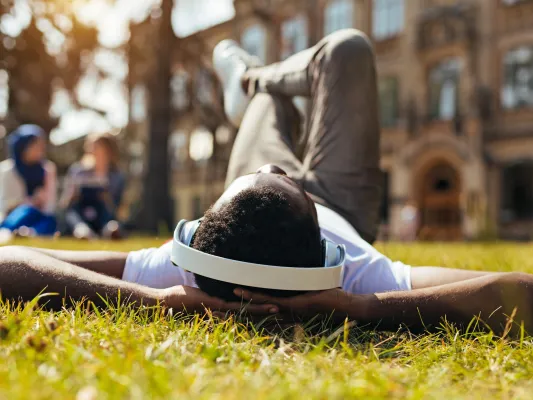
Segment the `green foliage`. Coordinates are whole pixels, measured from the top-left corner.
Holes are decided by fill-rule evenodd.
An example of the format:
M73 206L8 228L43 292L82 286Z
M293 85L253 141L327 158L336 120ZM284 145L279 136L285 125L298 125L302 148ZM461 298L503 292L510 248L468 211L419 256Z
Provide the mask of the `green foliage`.
M58 122L48 114L55 89L61 88L66 90L75 106L82 107L78 102L75 90L80 79L92 64L92 52L99 46L96 28L82 24L75 15L75 2L63 1L27 0L25 10L30 12L31 18L27 26L23 27L19 34L13 37L0 30L0 69L7 71L9 77L8 82L10 92L8 130L13 129L18 123L36 123L49 131ZM0 15L8 14L17 15L16 2L3 0L0 4ZM88 104L83 108L91 108ZM87 0L82 0L79 4Z
M163 316L158 309L136 311L120 305L98 313L81 304L73 310L51 313L36 309L30 304L21 307L3 302L0 306L0 398L18 399L53 398L105 399L110 398L192 398L271 399L309 398L332 399L357 398L371 399L390 398L426 399L431 398L530 398L533 387L533 338L501 339L487 333L476 333L472 327L468 333L459 333L453 327L444 325L440 333L415 336L408 333L387 333L363 332L354 324L328 327L314 321L305 326L282 330L269 328L265 322L254 325L232 319L221 321L212 316ZM533 247L528 244L383 244L378 247L390 257L418 265L439 265L477 269L508 271L519 270L533 272ZM64 240L25 242L18 244L75 249L83 248L124 250L159 244L163 241L138 238L116 244L103 242L85 243Z

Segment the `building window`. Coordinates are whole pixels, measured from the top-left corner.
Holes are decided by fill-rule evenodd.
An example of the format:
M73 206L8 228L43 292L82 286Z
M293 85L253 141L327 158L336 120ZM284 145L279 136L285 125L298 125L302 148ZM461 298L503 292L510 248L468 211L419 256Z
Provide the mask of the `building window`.
M189 78L189 74L185 71L181 70L174 74L171 80L171 93L172 99L171 99L173 108L178 111L183 111L187 109L190 102L188 90Z
M352 28L354 25L353 21L354 17L353 0L331 0L325 8L324 25L324 35L332 34L335 31L348 28Z
M505 55L504 62L504 82L501 95L502 105L505 109L516 109L528 107L533 107L533 45L516 48L510 51Z
M379 100L381 124L384 127L393 127L397 124L398 116L398 79L395 77L387 77L379 80Z
M266 62L266 49L267 35L266 30L261 24L257 24L249 27L245 29L242 35L241 40L242 47L250 54L256 56L264 63Z
M504 168L502 178L502 209L501 216L502 222L507 223L516 221L533 220L533 162L523 162Z
M189 149L189 154L192 160L198 163L205 162L212 157L214 145L213 140L213 134L206 128L202 126L198 126L192 133L190 138Z
M202 217L203 215L203 210L201 198L200 196L196 195L197 196L193 196L191 203L192 218L194 219L198 219Z
M169 146L171 165L173 170L179 170L184 166L186 161L188 157L187 134L184 130L179 130L174 132L173 132L169 139Z
M198 72L196 76L196 97L201 104L207 105L212 104L214 99L214 83L212 77L206 69L202 68Z
M308 46L308 28L307 19L301 15L285 21L284 21L281 28L282 40L282 51L281 58L285 59L296 53L306 49Z
M130 159L129 167L129 171L131 175L137 177L141 176L144 170L144 157L146 150L145 144L139 140L131 140L128 147L129 161Z
M432 69L429 74L429 89L430 119L448 120L452 120L456 115L458 111L458 106L459 86L461 63L459 59L455 58L443 61Z
M383 40L397 35L403 30L404 22L404 0L373 0L373 37L377 40Z

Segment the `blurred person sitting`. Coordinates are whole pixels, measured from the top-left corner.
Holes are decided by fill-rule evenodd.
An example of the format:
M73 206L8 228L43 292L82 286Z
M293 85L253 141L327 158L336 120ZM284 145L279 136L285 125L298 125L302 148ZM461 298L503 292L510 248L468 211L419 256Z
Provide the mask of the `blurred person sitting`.
M116 213L120 206L125 184L125 178L119 167L119 149L115 137L108 133L90 135L85 144L85 153L80 161L74 164L70 168L65 181L65 188L61 200L61 206L65 211L65 220L68 232L80 239L90 239L102 236L108 238L117 238L121 236L119 223L117 221Z
M56 176L56 166L50 161L45 159L46 153L45 131L37 125L27 124L20 126L8 136L8 145L10 158L0 163L0 211L1 229L24 236L47 235L53 235L56 231L56 219L54 215L56 204L57 181Z

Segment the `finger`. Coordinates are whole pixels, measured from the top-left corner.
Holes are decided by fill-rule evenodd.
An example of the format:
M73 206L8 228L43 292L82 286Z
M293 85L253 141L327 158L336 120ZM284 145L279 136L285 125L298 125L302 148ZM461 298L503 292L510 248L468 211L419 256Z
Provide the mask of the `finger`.
M205 310L209 310L216 311L214 310L223 311L225 310L225 303L223 300L213 297L206 297L201 303L202 308Z
M238 310L243 309L248 312L255 314L267 315L270 314L275 314L279 312L279 308L275 305L271 304L255 304L236 302L230 302L225 304L226 310Z
M234 290L234 294L248 301L252 301L255 303L279 303L280 299L263 294L253 292L238 288Z
M278 313L279 312L279 308L277 306L270 304L259 305L255 304L250 304L250 303L245 305L244 310L249 313L251 314L258 315L274 315Z
M227 313L219 311L215 311L211 313L213 316L222 320L226 320L227 318Z

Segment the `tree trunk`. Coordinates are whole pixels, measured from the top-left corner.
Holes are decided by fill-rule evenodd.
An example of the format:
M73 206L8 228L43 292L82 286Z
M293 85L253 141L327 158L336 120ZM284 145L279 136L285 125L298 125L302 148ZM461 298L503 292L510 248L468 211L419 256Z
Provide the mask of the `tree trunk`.
M162 228L171 231L174 223L173 216L173 204L170 191L170 171L168 144L170 134L172 117L170 85L171 75L171 53L174 36L171 20L173 0L163 0L161 6L162 12L159 23L158 43L154 43L157 47L157 66L149 90L149 135L147 161L147 171L144 178L143 199L139 216L137 220L137 227L145 232L158 233Z

